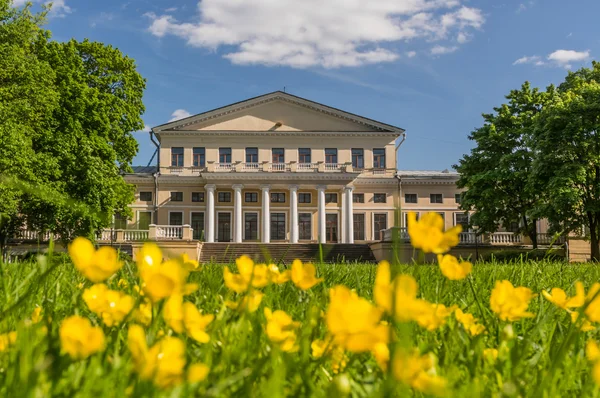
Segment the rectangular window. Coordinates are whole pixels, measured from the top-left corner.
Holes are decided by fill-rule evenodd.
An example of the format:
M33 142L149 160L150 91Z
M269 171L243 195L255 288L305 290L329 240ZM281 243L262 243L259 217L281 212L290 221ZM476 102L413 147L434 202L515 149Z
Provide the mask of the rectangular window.
M198 240L204 240L204 224L205 226L204 217L204 212L191 212L191 227L193 230L193 239Z
M221 202L231 202L231 192L218 192L218 201Z
M171 192L171 201L178 202L182 202L183 200L183 192Z
M258 157L258 148L254 148L246 148L246 163L257 163L259 162Z
M439 204L443 203L443 195L441 194L430 194L430 203L435 203Z
M245 195L245 202L250 203L257 203L258 201L258 193L256 192L246 192Z
M385 148L377 148L373 149L373 168L376 169L385 169L386 167L386 163Z
M375 240L382 240L383 238L383 230L387 229L387 215L386 213L382 213L380 214L374 214L374 235L373 235Z
M460 204L461 204L462 200L462 193L456 193L455 196L455 203Z
M196 167L205 167L205 148L203 147L194 147L193 150L193 166Z
M325 203L338 203L338 197L337 193L325 193Z
M364 149L360 148L352 148L351 151L352 161L352 165L354 169L363 169L364 167Z
M353 218L354 240L356 241L360 241L365 240L365 214L353 214Z
M203 202L205 201L205 197L204 192L192 192L192 202Z
M244 235L244 239L248 241L254 241L258 240L258 213L245 213L244 218L244 224L245 222L244 230L245 234Z
M285 213L271 213L270 218L271 225L270 226L271 240L285 240L286 236Z
M353 196L353 203L364 203L364 194L362 193L354 193Z
M462 226L463 230L463 231L467 231L469 226L469 214L467 213L455 213L455 226L460 225Z
M152 200L152 192L148 191L143 191L145 192L140 192L140 201L151 202Z
M219 163L224 164L229 164L233 161L232 160L231 156L232 152L231 148L219 148Z
M142 230L149 230L149 226L152 222L151 223L152 217L152 213L150 212L144 212L140 211L139 213L138 211L137 229Z
M299 213L298 218L299 216L299 240L312 240L312 213Z
M127 229L127 218L118 213L117 212L114 216L114 229Z
M328 164L336 164L338 163L337 156L337 149L333 148L326 148L325 151L325 163Z
M285 203L285 193L271 193L271 203Z
M309 148L299 148L298 151L299 163L311 163L311 149Z
M387 195L384 193L374 193L373 200L374 203L386 203L387 201Z
M301 203L305 203L310 204L312 201L311 193L298 193L298 202Z
M281 163L285 163L284 149L282 148L273 148L272 151L272 163L277 163L275 164Z
M171 166L174 167L183 167L184 161L184 148L182 147L172 147L171 150Z
M183 212L170 212L169 215L169 225L174 226L179 226L183 225Z
M417 194L405 194L405 203L409 203L416 204L418 201Z

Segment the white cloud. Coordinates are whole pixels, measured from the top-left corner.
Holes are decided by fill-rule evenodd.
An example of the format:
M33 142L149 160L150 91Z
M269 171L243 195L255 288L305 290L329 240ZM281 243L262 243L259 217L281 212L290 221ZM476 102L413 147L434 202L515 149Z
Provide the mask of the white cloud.
M172 7L165 9L165 12L173 12L178 10L178 7Z
M442 55L452 53L458 50L458 46L447 47L439 45L435 45L430 51L431 55Z
M188 45L215 51L222 48L226 58L237 64L284 65L301 68L316 66L332 68L394 61L403 52L402 43L417 39L433 42L445 41L460 44L468 41L473 31L482 28L485 18L481 10L462 5L464 0L328 0L291 0L263 1L241 0L204 0L198 2L198 16L187 22L178 21L171 15L144 14L152 20L148 32L157 37L172 35L185 40Z
M52 7L49 13L49 17L64 17L68 14L72 13L72 8L67 5L65 0L50 0L43 3L46 5L52 4ZM44 0L13 0L13 6L20 7L24 5L29 1L33 3L40 3Z
M193 115L186 110L184 109L177 109L172 113L171 118L169 121L170 122L186 118L190 116L192 116Z
M590 50L583 51L565 50L557 50L546 56L546 61L537 55L529 56L525 56L516 60L512 65L527 64L532 64L538 66L548 65L557 67L561 67L569 69L571 68L573 62L584 62L590 58Z
M417 52L416 54L416 51L410 51L406 53L406 55L408 58L412 58L416 56Z

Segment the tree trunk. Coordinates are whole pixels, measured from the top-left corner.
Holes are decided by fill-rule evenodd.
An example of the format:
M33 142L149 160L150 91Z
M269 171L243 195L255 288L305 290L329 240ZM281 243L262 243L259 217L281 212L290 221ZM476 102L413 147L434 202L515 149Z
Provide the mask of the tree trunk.
M524 225L524 230L527 237L529 237L532 242L533 249L537 249L538 247L537 241L536 220L534 219L532 224L530 225L528 221L526 216L525 215L522 217Z
M588 212L588 218L590 230L590 239L591 255L591 259L594 263L600 261L600 245L597 227L598 221L597 223L598 218L590 212Z

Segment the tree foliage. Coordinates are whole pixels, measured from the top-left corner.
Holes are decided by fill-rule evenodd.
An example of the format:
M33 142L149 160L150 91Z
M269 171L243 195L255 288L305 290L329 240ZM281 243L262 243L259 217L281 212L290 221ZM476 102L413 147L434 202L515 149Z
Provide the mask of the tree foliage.
M129 171L131 162L137 151L137 143L131 132L144 128L141 116L144 111L142 100L145 81L136 70L135 62L111 46L85 40L64 42L50 41L50 31L42 29L45 13L33 14L27 6L22 9L12 8L9 0L0 0L0 177L0 239L4 239L25 223L31 228L56 232L66 239L74 235L90 235L96 230L108 225L114 212L128 214L128 205L133 199L133 188L124 182L121 173Z

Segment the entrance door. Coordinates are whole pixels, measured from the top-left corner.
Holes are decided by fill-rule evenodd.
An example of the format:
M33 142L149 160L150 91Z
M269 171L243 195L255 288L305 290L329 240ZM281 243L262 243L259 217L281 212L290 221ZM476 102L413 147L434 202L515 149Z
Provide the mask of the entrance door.
M205 223L204 218L204 212L191 212L191 227L193 230L193 239L198 240L204 240L204 227Z
M338 214L326 214L326 242L331 243L338 243Z
M231 213L218 213L218 231L217 242L231 242Z
M270 219L271 223L270 228L271 236L271 240L275 241L280 240L286 240L286 236L285 213L271 213Z
M245 213L244 220L245 218L244 236L245 241L258 241L258 213Z
M299 240L312 240L312 213L299 213Z
M381 214L374 214L374 220L373 218L374 224L374 240L383 240L383 230L387 229L387 214L383 213L379 213Z

